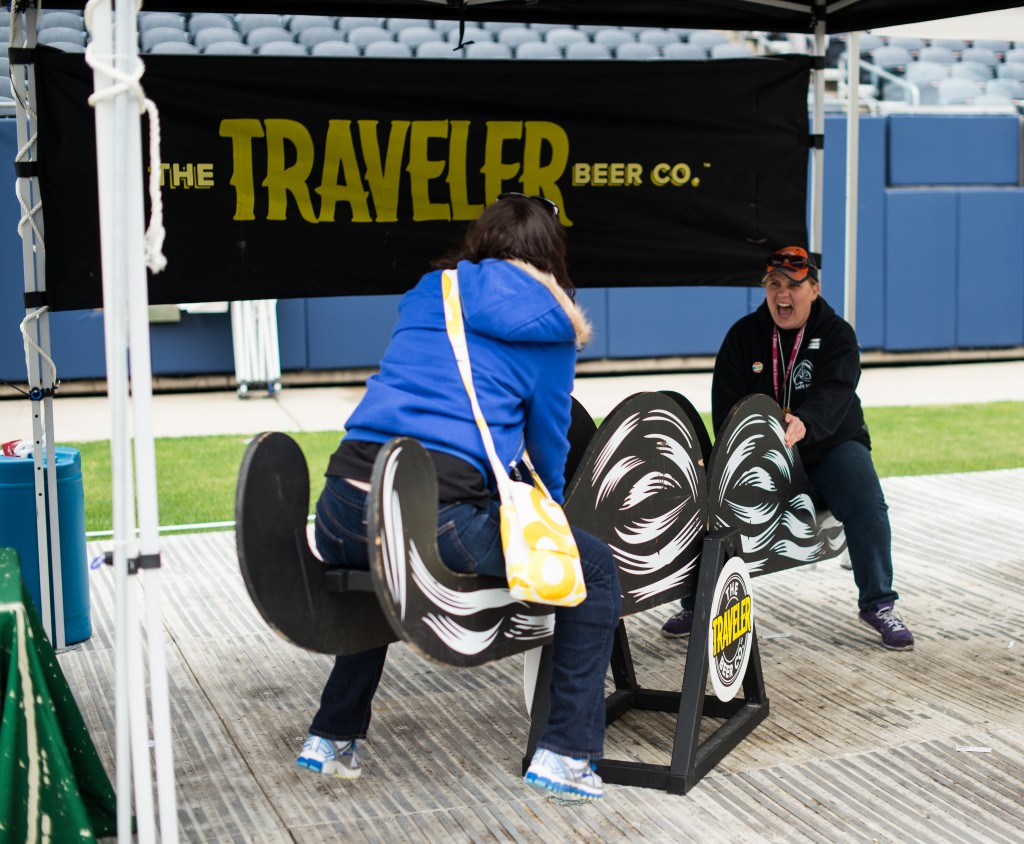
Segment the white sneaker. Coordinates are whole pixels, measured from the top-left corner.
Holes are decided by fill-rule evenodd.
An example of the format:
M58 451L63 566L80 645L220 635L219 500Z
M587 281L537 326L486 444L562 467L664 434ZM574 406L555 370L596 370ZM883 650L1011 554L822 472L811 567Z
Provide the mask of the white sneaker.
M545 749L540 749L535 754L524 779L528 785L551 792L552 799L562 803L579 803L601 799L603 795L603 782L589 759L575 759L571 757L560 755Z
M345 779L357 779L361 773L361 765L355 740L340 742L327 739L312 734L308 734L296 763L300 767L325 775Z

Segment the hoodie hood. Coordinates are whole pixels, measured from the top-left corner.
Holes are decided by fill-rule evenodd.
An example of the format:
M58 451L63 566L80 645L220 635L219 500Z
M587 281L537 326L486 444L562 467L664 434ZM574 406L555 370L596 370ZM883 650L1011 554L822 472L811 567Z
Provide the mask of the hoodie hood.
M486 259L478 264L462 260L457 268L465 321L475 332L508 341L521 342L573 342L578 348L587 344L591 337L592 329L582 310L568 296L552 276L525 262L513 260Z

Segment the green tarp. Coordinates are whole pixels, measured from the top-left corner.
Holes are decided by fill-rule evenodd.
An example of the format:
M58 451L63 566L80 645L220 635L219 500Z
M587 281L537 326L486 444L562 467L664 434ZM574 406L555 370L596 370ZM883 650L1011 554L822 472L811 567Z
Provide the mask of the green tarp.
M4 686L0 715L0 844L87 841L116 833L116 797L107 776L21 578L17 553L12 549L0 548L0 677Z

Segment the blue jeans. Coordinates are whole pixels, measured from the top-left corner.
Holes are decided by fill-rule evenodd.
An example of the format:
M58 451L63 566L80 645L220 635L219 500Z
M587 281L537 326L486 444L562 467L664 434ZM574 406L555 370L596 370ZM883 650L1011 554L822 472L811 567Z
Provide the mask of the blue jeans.
M621 591L612 554L604 542L574 527L588 593L586 600L575 608L557 608L552 660L551 709L547 728L537 746L579 758L601 758L605 724L604 682L621 609ZM323 690L320 705L309 730L313 734L340 741L365 738L371 718L372 701L383 671L387 650L386 646L356 654L338 657ZM484 510L467 503L442 505L438 517L437 540L442 559L452 570L504 577L504 560L500 540L499 508L496 501ZM329 476L318 503L315 526L315 544L327 564L362 569L369 568L366 540L366 493L340 479Z
M820 496L835 518L843 523L855 581L859 592L858 605L860 609L874 609L878 604L897 601L899 595L892 589L893 571L891 552L891 531L887 506L868 448L856 441L848 441L828 450L818 464L806 469L813 490ZM683 609L693 609L695 597L689 594L680 602Z
M887 504L868 448L856 441L847 441L827 451L819 463L806 470L813 488L838 520L843 523L855 581L859 591L858 607L862 610L874 609L878 604L897 601L899 595L892 589L893 571L891 552L891 532Z

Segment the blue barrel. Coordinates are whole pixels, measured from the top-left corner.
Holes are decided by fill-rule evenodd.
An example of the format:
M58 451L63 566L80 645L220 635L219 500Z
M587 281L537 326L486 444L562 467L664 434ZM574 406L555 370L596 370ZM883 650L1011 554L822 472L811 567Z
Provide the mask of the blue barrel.
M58 511L65 642L69 645L89 638L92 633L85 534L84 496L80 452L73 448L56 446ZM42 617L35 498L34 461L30 458L0 456L0 547L14 547L19 554L23 579L37 609ZM46 609L56 637L56 619L51 596L51 606ZM51 592L55 580L50 552ZM54 532L51 528L50 541L52 547Z

